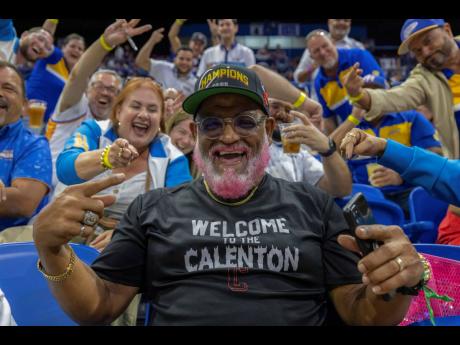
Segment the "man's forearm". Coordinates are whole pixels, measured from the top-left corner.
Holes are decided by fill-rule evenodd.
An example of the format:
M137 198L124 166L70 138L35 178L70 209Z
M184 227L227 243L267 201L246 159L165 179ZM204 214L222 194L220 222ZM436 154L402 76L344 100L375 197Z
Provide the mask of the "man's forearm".
M98 38L89 48L88 48L74 67L65 86L61 96L60 106L56 115L58 116L60 112L63 112L78 103L83 95L88 85L88 80L92 74L96 71L99 66L108 52L103 48Z
M363 94L362 98L358 101L353 104L359 106L359 108L366 110L364 111L369 111L371 107L371 98L368 92L364 89L362 90Z
M181 45L181 41L179 37L179 33L181 28L183 24L179 21L176 20L171 27L168 33L168 37L171 45L171 52L176 53L178 49L179 49Z
M354 310L354 319L352 324L359 325L381 326L396 325L401 323L409 308L412 298L411 296L406 296L398 293L389 301L385 301L381 296L375 295L371 290L371 286L361 288L364 290L360 294L354 301L354 305L352 309Z
M149 71L151 62L150 61L150 57L154 48L156 44L153 40L152 38L147 41L147 42L142 48L136 58L135 62L136 66L137 66L147 71Z
M61 282L49 282L50 289L57 300L65 312L69 314L78 323L85 324L108 323L117 316L112 316L112 309L110 305L110 295L105 287L104 282L88 267L77 258L71 275L65 280ZM45 271L49 275L59 275L65 272L70 260L70 250L62 246L56 250L48 250L37 245L40 260Z
M34 196L30 195L30 191L26 193L14 187L9 187L5 189L6 193L6 200L0 202L0 217L11 218L27 217L31 217L38 206L40 202L44 195L40 196Z
M58 22L58 20L56 19L46 19L43 25L42 24L43 29L47 31L53 36L55 35L55 32L57 28Z
M350 172L347 165L340 155L336 152L330 156L323 159L323 166L325 174L322 180L320 180L319 186L330 194L335 197L343 197L349 195L352 191L352 180Z

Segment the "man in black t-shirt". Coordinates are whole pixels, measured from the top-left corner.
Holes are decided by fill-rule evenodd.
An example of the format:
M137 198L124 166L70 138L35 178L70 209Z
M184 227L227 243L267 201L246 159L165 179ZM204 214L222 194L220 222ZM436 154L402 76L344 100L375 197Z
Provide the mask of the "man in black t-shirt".
M222 64L209 70L197 82L195 93L184 101L184 110L194 115L196 121L191 128L197 139L194 157L204 177L176 188L156 190L140 196L132 203L113 235L113 239L90 269L72 255L72 251L65 245L72 236L93 233L94 217L88 210L102 215L103 207L113 201L111 196L91 197L97 192L122 181L124 176L115 174L105 179L70 187L39 216L34 225L34 238L39 252L41 270L50 281L54 294L65 310L82 324L109 323L119 315L138 292L144 293L153 303L152 325L323 325L327 317L328 303L332 303L342 319L349 324L393 325L400 322L408 309L412 297L398 293L387 303L381 296L402 286L413 287L420 281L424 270L416 251L399 227L367 226L358 234L361 238L382 241L383 245L373 253L361 259L352 251L358 251L355 240L346 234L348 230L341 211L327 194L305 183L292 183L272 177L264 172L269 160L268 148L275 121L268 117L268 96L256 74L248 69Z

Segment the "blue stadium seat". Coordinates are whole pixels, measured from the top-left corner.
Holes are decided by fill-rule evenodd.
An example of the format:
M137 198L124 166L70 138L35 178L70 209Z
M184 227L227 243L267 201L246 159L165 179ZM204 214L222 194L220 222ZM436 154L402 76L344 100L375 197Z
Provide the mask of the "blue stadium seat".
M369 199L366 197L368 204L371 209L375 219L378 224L389 225L395 225L402 226L404 223L404 216L403 212L400 207L396 203L389 201L385 199Z
M345 206L346 204L352 197L353 196L359 192L363 193L366 199L366 200L385 199L384 195L381 191L381 190L377 188L370 185L354 183L353 185L352 183L352 193L349 195L342 198L336 198L335 200L337 204L341 207Z
M10 243L0 244L0 288L4 293L11 307L13 317L18 325L23 326L38 326L42 325L53 326L73 326L78 325L66 315L52 295L46 280L43 276L37 269L37 262L38 256L34 242L25 242L23 243ZM96 249L83 245L75 244L71 244L77 256L85 263L90 264L95 260L99 253Z
M440 223L445 216L448 208L448 203L435 198L428 193L425 189L421 187L417 187L412 190L409 197L410 222L418 222L422 221L431 222L433 231L437 232Z
M450 259L460 261L460 246L445 245L439 244L414 244L414 246L418 252L436 256Z

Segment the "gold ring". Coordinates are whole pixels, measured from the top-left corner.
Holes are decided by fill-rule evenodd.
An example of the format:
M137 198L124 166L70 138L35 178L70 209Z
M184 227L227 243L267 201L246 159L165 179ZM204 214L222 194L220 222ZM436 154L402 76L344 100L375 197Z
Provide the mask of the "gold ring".
M397 257L393 260L397 263L399 267L399 272L403 271L405 267L403 262L401 258L399 257Z
M121 158L123 153L123 149L122 147L118 153L118 158Z

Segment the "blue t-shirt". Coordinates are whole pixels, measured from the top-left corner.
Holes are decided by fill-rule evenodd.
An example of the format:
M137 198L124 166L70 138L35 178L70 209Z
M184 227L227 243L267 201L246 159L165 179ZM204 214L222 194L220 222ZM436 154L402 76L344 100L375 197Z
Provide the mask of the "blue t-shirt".
M26 93L28 99L37 99L47 101L47 108L45 114L44 120L46 124L51 115L54 111L57 102L69 76L69 72L65 63L62 51L59 48L55 47L53 53L46 58L37 61L31 74L26 83Z
M322 66L315 80L315 88L319 101L323 108L323 116L326 118L337 116L342 120L338 122L345 121L348 116L352 113L352 106L349 101L346 91L343 85L344 78L349 72L352 66L359 61L360 67L363 71L363 76L369 75L380 76L384 77L384 73L373 56L368 51L359 49L337 49L338 53L338 68L337 75L333 77L327 77Z
M36 136L22 125L20 120L0 128L0 178L7 187L11 187L12 183L15 179L22 178L37 180L47 185L51 190L52 167L52 163L50 150L48 142L43 136ZM24 225L28 222L30 218L2 218L0 220L0 231L10 227ZM35 211L34 215L38 213L48 202L48 196L45 196Z
M373 127L371 123L364 120L356 127L371 135L392 140L406 146L417 146L422 148L441 147L441 144L434 138L435 130L431 123L421 114L415 111L404 111L406 112L391 113L384 115L382 122L377 127ZM348 165L352 174L353 183L370 184L366 166L368 163L377 163L377 157L372 158L356 159L348 160ZM383 193L388 193L406 190L413 187L410 183L405 182L399 186L386 186L380 188Z

